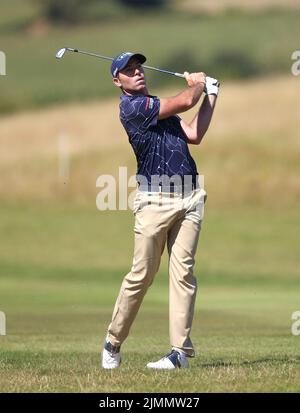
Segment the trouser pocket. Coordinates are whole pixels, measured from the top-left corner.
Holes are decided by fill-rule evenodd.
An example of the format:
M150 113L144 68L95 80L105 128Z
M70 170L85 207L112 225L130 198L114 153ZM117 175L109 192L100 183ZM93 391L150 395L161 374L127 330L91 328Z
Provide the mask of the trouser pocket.
M205 190L201 188L201 189L195 191L187 202L186 211L186 217L198 222L203 220L204 214L204 205L207 199L207 194Z

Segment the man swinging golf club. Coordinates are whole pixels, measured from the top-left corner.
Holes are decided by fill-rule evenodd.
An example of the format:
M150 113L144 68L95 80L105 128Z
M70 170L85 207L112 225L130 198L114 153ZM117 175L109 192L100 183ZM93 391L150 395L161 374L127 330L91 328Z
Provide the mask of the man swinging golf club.
M199 145L209 126L214 111L220 82L201 73L184 73L187 87L175 97L161 98L149 95L142 65L147 59L141 54L125 52L114 58L111 69L114 84L121 89L120 119L126 131L137 160L137 174L138 190L134 200L134 254L131 270L123 280L108 329L102 354L102 368L109 369L118 367L121 361L120 348L127 336L144 297L158 270L162 253L166 243L169 256L169 327L171 351L159 360L147 364L147 368L158 369L188 368L188 357L194 357L195 353L190 336L197 288L197 281L193 274L194 261L203 215L203 211L206 193L199 185L196 165L189 151L188 144ZM206 95L194 119L188 124L177 115L194 107L204 92ZM169 178L168 185L165 184L165 177Z

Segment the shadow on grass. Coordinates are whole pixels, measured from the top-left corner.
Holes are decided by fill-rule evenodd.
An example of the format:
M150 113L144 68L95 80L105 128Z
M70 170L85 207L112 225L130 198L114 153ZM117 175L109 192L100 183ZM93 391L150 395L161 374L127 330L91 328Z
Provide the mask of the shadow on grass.
M210 363L199 363L199 367L211 368L216 367L231 367L248 366L266 363L284 363L295 364L300 363L300 356L288 357L284 356L282 357L264 357L252 360L230 361L226 361L220 360Z

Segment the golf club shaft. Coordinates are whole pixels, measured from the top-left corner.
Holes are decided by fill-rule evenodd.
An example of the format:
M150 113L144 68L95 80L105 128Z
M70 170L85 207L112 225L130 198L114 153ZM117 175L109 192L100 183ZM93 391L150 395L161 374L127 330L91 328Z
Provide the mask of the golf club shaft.
M66 50L70 51L87 55L95 57L101 58L112 61L114 60L114 58L105 56L91 52L84 51L79 49L69 48L71 47L66 47ZM184 74L179 73L166 70L153 67L145 65L142 65L142 67L148 69L160 72L167 74L172 75L183 78L185 77Z
M73 51L74 52L83 54L95 57L102 58L104 59L113 61L114 59L111 57L109 57L94 53L81 50L77 49L75 49L67 47L66 49L69 51Z

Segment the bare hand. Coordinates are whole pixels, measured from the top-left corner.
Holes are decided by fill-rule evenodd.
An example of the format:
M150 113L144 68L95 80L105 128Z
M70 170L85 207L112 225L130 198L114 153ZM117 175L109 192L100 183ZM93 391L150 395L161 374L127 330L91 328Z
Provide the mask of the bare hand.
M200 83L204 83L205 85L206 79L206 74L203 72L192 73L184 72L184 75L189 87L195 86L199 84Z

